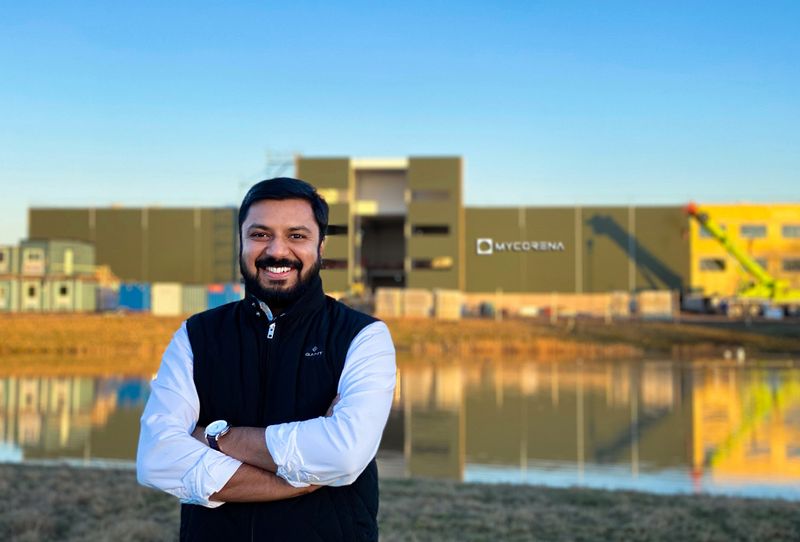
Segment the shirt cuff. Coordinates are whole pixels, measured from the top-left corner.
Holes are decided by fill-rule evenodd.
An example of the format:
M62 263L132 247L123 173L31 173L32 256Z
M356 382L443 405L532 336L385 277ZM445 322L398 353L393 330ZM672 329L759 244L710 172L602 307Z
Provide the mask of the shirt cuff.
M214 493L222 489L243 463L217 451L209 448L199 461L195 468L189 470L182 479L183 485L189 492L190 497L180 501L185 503L201 505L210 508L215 508L225 503L220 501L210 501L209 497Z
M303 463L301 454L296 445L296 431L290 430L299 422L292 422L275 426L268 426L265 430L265 439L267 448L273 460L277 467L276 474L292 486L297 488L306 487L320 480L315 476L304 472L300 469ZM297 462L292 462L289 458L294 458Z

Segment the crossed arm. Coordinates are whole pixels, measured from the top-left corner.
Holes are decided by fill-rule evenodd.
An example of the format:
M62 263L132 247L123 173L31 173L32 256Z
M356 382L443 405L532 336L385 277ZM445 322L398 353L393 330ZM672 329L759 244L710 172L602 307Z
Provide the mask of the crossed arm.
M185 502L214 507L226 502L268 501L289 498L312 491L321 485L346 485L353 482L375 454L390 409L395 380L394 349L386 326L379 322L366 327L351 343L339 384L339 403L331 406L327 416L301 422L294 422L262 428L234 427L220 442L221 453L208 447L202 435L203 427L196 427L200 403L192 380L192 355L184 325L175 335L165 354L142 418L137 464L139 483L169 492Z

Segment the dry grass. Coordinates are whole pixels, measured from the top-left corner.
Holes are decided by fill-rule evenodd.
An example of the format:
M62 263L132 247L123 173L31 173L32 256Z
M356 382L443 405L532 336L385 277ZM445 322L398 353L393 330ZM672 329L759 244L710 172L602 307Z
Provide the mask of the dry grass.
M429 320L395 319L387 321L398 351L409 359L439 357L444 354L466 357L558 359L637 358L650 353L667 354L679 357L702 355L720 356L723 350L742 345L751 352L800 354L800 323L765 324L749 327L741 323L709 325L703 324L626 321L607 324L596 320L561 321L555 325L539 320L464 320L453 322ZM162 352L182 321L181 317L166 318L143 314L68 315L64 314L0 314L0 374L72 375L83 374L150 375L157 370Z
M800 509L795 502L696 496L663 496L629 492L497 485L481 485L425 480L386 480L381 483L381 507L379 517L382 541L472 541L487 540L520 541L534 540L563 541L674 541L784 541L800 539ZM111 540L115 542L177 540L179 509L176 501L165 494L138 487L132 470L109 470L7 465L0 465L0 490L4 496L4 505L0 510L0 540L33 541L88 541Z

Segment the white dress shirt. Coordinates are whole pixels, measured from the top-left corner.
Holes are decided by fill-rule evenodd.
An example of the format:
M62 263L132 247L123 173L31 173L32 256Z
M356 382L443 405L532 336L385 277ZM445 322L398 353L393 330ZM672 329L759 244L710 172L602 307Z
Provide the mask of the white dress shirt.
M395 351L388 328L383 322L375 322L362 329L350 344L338 385L339 402L334 407L332 416L268 426L265 430L265 444L278 468L276 473L293 486L322 485L341 486L353 483L376 454L391 406L396 379ZM168 492L186 503L215 507L224 503L209 500L210 495L222 489L240 466L241 462L209 447L190 436L198 421L200 406L193 378L193 354L184 322L166 349L158 372L151 384L151 393L141 418L141 428L137 457L137 475L139 483Z

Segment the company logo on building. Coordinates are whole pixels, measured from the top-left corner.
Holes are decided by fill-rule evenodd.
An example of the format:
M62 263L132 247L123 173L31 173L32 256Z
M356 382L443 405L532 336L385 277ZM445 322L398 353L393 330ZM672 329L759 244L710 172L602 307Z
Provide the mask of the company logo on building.
M564 243L560 241L495 241L491 238L478 238L476 241L476 250L478 255L491 255L497 252L514 252L565 251Z

